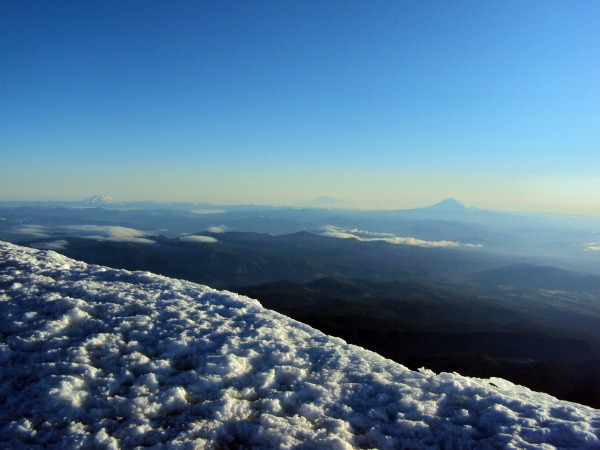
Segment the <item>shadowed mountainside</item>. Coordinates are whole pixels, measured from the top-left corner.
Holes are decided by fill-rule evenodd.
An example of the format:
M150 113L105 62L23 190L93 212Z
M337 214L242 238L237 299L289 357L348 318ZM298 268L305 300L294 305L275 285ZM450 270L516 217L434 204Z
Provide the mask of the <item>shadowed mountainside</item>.
M280 282L242 289L241 293L260 300L263 305L315 327L326 333L341 337L348 342L370 349L414 369L424 366L440 371L447 371L482 377L499 376L534 389L538 389L564 399L600 408L600 389L597 384L600 374L600 339L595 335L600 320L600 311L582 311L574 309L572 303L578 302L577 297L557 296L554 303L541 295L535 298L509 298L481 296L476 287L445 285L422 282L379 282L328 278L302 285L291 282Z
M146 270L210 285L220 289L232 286L249 286L287 279L302 283L310 282L323 277L356 278L366 278L376 280L397 280L420 279L445 280L465 277L482 269L499 267L504 263L504 259L486 253L443 248L426 248L403 245L396 245L381 241L366 242L353 239L340 239L301 232L288 235L273 235L257 233L228 232L224 233L203 233L219 242L214 244L192 244L176 239L169 239L158 236L153 238L157 244L146 245L75 238L67 238L69 245L61 252L68 256L88 262L120 268Z

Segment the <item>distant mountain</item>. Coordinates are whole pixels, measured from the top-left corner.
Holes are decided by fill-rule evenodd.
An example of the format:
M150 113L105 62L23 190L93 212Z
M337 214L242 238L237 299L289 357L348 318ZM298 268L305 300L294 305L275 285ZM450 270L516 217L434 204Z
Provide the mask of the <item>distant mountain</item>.
M453 221L458 221L475 225L483 225L496 231L503 230L507 228L512 229L516 227L535 227L542 226L546 227L548 223L539 218L536 218L525 215L519 215L508 213L465 206L462 202L452 198L447 198L433 205L411 209L390 211L388 215L403 219L422 220Z
M442 211L463 211L468 208L461 202L455 199L451 198L447 198L440 202L428 207L429 210L434 209Z
M322 234L324 227L336 227L351 234L374 238L395 237L428 241L449 241L461 244L478 244L482 247L471 251L491 252L517 258L505 261L497 267L519 262L556 266L573 270L600 273L598 262L599 251L594 251L600 229L600 218L583 219L564 215L555 218L493 211L470 207L462 208L454 202L444 201L437 205L408 210L365 210L337 207L307 207L219 206L197 203L174 203L114 200L107 196L98 195L83 201L72 202L46 201L41 202L21 201L0 202L0 234L0 238L14 242L27 242L39 238L41 233L53 236L69 234L65 226L84 225L120 226L150 232L157 232L171 238L184 234L201 232L217 225L231 231L257 232L278 235L307 231ZM456 208L443 209L452 205Z
M111 196L107 195L94 195L82 201L83 204L91 206L102 206L113 205L117 203Z
M307 206L321 208L344 208L349 206L348 203L338 199L336 199L326 195L323 195L308 203Z

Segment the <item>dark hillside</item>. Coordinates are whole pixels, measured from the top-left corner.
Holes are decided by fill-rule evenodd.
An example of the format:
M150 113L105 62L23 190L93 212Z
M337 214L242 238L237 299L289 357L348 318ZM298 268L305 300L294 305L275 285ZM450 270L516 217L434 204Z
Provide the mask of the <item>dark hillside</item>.
M479 295L477 288L421 282L381 282L326 278L302 285L291 282L280 282L243 289L241 293L260 300L263 305L308 324L326 333L340 337L351 343L373 350L412 369L424 366L439 371L455 372L480 377L501 377L526 386L552 394L560 398L599 407L600 397L597 381L600 377L600 339L594 334L600 321L600 315L586 315L573 309L569 302L565 308L545 302L546 308L537 308L544 299L506 299Z
M303 232L287 235L272 236L268 234L233 232L215 234L205 233L219 242L196 244L158 236L152 238L157 244L150 245L65 237L69 244L62 252L67 256L92 263L108 265L117 268L146 270L174 277L179 277L220 288L257 285L286 279L301 283L313 281L323 277L350 278L365 278L382 281L403 280L448 280L465 278L484 268L500 267L505 260L482 253L442 248L426 248L403 245L396 245L381 241L365 242L354 239L340 239Z

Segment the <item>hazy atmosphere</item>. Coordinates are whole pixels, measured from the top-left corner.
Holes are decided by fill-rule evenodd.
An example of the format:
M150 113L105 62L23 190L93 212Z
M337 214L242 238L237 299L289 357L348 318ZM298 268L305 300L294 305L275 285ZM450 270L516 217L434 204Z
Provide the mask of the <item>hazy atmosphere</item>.
M119 200L161 200L217 203L301 204L325 193L359 207L404 208L427 205L452 196L469 205L510 211L535 210L600 215L600 26L600 3L592 1L464 2L411 1L249 2L139 2L1 1L0 6L0 96L0 200L78 200L97 193L108 193Z

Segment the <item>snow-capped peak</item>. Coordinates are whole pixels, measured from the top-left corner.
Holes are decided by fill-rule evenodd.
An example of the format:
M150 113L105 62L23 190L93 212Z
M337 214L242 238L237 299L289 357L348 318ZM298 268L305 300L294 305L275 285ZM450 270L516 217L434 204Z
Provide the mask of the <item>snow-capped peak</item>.
M326 335L282 315L262 308L256 300L190 283L142 272L116 270L75 261L50 251L40 251L0 242L0 399L0 448L144 448L392 448L598 448L600 444L600 411L560 400L498 379L484 380L425 370L413 371L371 352Z
M116 202L115 201L111 196L107 195L94 195L84 200L83 203L89 205L100 206L113 204Z

